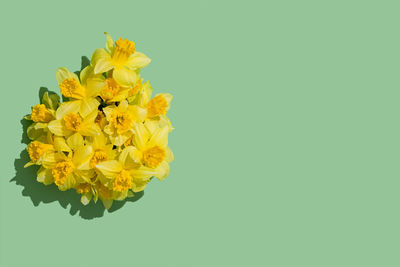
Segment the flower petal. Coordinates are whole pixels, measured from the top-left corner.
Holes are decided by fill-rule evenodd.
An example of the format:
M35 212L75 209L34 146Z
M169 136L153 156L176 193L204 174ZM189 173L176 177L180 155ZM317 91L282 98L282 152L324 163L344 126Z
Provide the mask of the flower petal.
M90 168L89 167L89 162L92 157L92 154L93 150L91 146L82 146L80 147L75 149L74 157L72 159L76 167L81 170ZM82 168L82 166L85 166L86 164L88 168Z
M101 199L104 206L108 211L111 207L113 203L113 199L102 199L104 198Z
M97 48L92 55L91 60L91 65L94 66L96 66L95 65L99 59L107 59L111 60L111 55L103 48Z
M95 150L98 149L104 149L105 146L107 142L107 138L105 136L101 131L99 135L92 137L92 146Z
M59 107L56 112L56 119L58 120L62 118L69 113L77 113L80 109L81 104L81 100L74 100L76 101L63 102Z
M95 98L85 98L81 100L80 111L79 111L82 116L85 117L89 114L95 110L97 111L98 106L99 106L100 102ZM96 111L96 116L97 114L97 112Z
M154 176L160 180L162 180L166 178L169 174L170 170L169 165L166 161L163 161L156 169L156 174Z
M107 37L106 42L106 47L107 49L110 53L111 55L114 50L114 42L110 35L106 32L104 33L107 35L106 39Z
M168 111L171 102L173 98L173 96L171 94L167 93L161 93L157 95L161 95L167 102L167 106L168 105L167 109Z
M127 169L129 169L136 168L140 166L138 162L134 162L136 161L130 156L132 152L133 153L136 153L133 151L137 150L136 148L132 146L127 146L129 147L124 148L121 152L118 159L121 164Z
M54 134L58 136L66 136L72 133L72 132L66 129L63 124L61 120L52 120L48 125L48 129Z
M134 179L133 182L133 189L132 187L133 192L139 192L144 190L146 186L149 181L147 180L138 179Z
M92 195L87 193L85 195L84 193L81 197L81 203L86 206L87 205L88 205L92 197Z
M52 184L54 180L51 169L47 169L41 166L37 173L37 181L42 183L46 185Z
M152 169L145 167L141 167L143 168L135 169L130 170L131 175L136 179L140 179L143 180L148 179L155 175L156 175L156 171L153 169Z
M52 168L60 158L59 153L49 152L48 154L47 152L43 154L40 159L40 163L46 168Z
M165 127L156 130L152 136L148 144L149 147L155 146L157 145L162 147L166 147L168 144L168 137L169 127L167 126L163 126Z
M54 146L57 151L63 151L67 152L71 151L70 147L68 146L64 137L56 136L54 138Z
M134 138L134 142L136 146L139 150L143 150L150 137L150 135L148 131L145 126L141 123L136 123L134 126L134 132L135 130Z
M134 87L136 80L136 72L132 70L127 69L123 67L118 67L120 68L115 68L113 72L113 77L121 86L126 87Z
M127 100L124 100L120 102L118 106L119 109L122 110L126 110L128 108L128 104Z
M144 53L138 52L137 52L132 55L131 55L126 64L126 65L129 69L134 70L145 67L146 66L151 62L151 59L147 57Z
M74 170L74 173L78 183L92 183L91 179L96 176L96 172L93 168L92 170L87 164L87 167Z
M139 122L143 122L145 119L147 115L147 109L141 107L137 105L131 105L130 107L129 105L129 110L132 116L135 120Z
M60 189L58 190L65 191L75 186L76 184L76 179L74 175L72 174L68 176L64 184L57 187Z
M60 67L62 68L57 69L56 73L56 77L58 84L61 84L65 79L72 78L78 81L79 82L78 76L75 74L71 72L66 68L64 67Z
M87 79L86 88L86 95L89 97L95 97L99 95L101 91L102 90L103 90L106 85L106 82L104 76L100 75L99 77L95 77Z
M174 159L174 155L171 149L167 146L166 149L166 160L168 163L173 161Z
M96 74L102 73L106 72L110 70L114 67L112 63L111 58L99 58L96 63L95 65L94 72Z
M75 152L73 158L74 165L80 170L86 170L90 169L89 164L92 154L93 151L91 146L82 146L79 148L75 149Z
M99 135L101 130L100 129L97 124L91 123L84 123L79 130L79 133L83 135L84 136L95 136Z
M94 75L94 70L93 66L90 65L86 67L80 72L80 80L82 85L86 85L88 79L98 76L100 75Z
M68 137L67 141L66 141L68 145L71 149L75 150L83 146L84 145L84 141L82 135L78 133L76 133Z
M127 131L127 132L120 134L114 135L116 136L111 136L109 137L113 144L117 146L121 146L131 137L133 133L131 131Z
M104 161L97 164L96 167L105 177L110 178L114 178L120 173L122 169L122 165L119 161L115 160L110 160L112 161Z
M153 91L151 85L149 81L145 81L147 82L143 83L142 87L139 93L140 95L138 103L140 105L143 107L146 107L151 98L152 92Z

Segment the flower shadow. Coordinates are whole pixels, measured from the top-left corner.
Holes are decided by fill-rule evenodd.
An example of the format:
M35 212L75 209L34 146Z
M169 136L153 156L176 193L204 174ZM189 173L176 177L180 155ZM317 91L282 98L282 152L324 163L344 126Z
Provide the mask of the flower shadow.
M69 213L74 216L78 213L81 218L90 220L91 219L102 217L104 215L105 209L100 200L96 203L92 201L86 206L80 202L80 195L78 194L72 189L65 191L60 191L55 184L53 184L46 186L43 184L36 181L36 173L40 166L36 166L36 165L24 168L25 164L31 160L25 148L20 154L19 158L15 159L14 163L15 171L16 171L15 175L10 181L22 186L23 188L22 195L30 198L35 207L42 203L47 203L58 202L65 209L69 209ZM120 201L114 201L113 206L107 211L110 213L117 211L121 208L128 202L135 202L144 196L144 191L136 193L133 197ZM21 122L22 128L22 136L21 143L28 145L30 141L27 135L27 129L31 122L22 118ZM52 93L47 88L41 87L39 91L39 99L42 99L43 94L46 92ZM87 57L82 57L82 66L84 66L84 61L88 62Z

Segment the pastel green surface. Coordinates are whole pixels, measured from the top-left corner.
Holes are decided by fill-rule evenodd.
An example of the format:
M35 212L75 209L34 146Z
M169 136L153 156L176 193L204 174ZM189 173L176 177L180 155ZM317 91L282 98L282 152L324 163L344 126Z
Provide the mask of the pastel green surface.
M0 9L1 49L1 117L0 266L146 266L231 266L304 266L309 267L400 266L399 250L400 246L399 111L399 74L400 50L398 1L246 1L242 3L207 1L196 2L90 1L37 2L30 1L25 3L3 2ZM32 171L21 170L19 156L25 146L21 142L22 128L20 120L38 100L39 88L43 86L58 92L54 71L62 65L76 71L80 68L81 56L88 56L105 43L104 31L108 31L115 39L121 36L135 41L138 50L152 58L152 63L142 71L143 77L151 81L155 92L169 92L175 96L169 114L176 129L170 136L170 145L176 156L170 176L162 182L152 180L142 198L110 213L80 211L68 204L69 199L43 192L43 188L33 183ZM16 176L15 159L20 179L34 188L28 189L9 181Z

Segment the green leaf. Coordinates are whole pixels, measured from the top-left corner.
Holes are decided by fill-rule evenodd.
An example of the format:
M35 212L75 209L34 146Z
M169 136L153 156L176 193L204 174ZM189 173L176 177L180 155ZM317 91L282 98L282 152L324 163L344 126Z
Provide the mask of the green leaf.
M48 92L44 92L42 99L42 104L45 104L47 108L54 110L56 110L59 105L60 101L60 97L55 93L51 93L49 94Z

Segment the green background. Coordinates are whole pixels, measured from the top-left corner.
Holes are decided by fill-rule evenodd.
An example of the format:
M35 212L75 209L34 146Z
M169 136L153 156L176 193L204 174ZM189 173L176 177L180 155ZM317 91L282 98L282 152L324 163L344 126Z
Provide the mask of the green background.
M170 2L120 1L44 2L30 1L23 3L2 3L0 8L1 50L1 119L0 266L183 266L336 266L400 266L400 238L399 119L400 5L398 1L226 1ZM56 69L62 65L78 71L82 56L90 57L94 49L105 46L104 30L116 39L121 36L135 41L137 49L152 58L152 63L142 71L143 78L150 80L155 92L170 92L175 96L169 114L176 129L170 136L170 145L176 155L169 178L161 182L153 179L140 200L125 202L122 208L103 213L97 205L90 210L81 208L73 194L59 194L34 182L33 171L19 168L24 162L21 119L38 101L39 88L43 86L58 92L55 76Z

